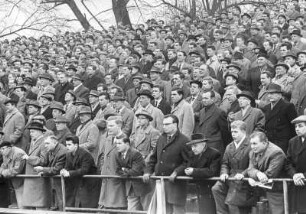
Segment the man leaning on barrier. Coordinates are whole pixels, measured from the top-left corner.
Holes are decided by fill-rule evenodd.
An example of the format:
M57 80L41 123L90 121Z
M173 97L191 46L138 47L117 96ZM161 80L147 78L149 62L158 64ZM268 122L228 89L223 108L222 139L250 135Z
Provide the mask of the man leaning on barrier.
M186 167L187 162L189 158L189 150L186 144L189 140L186 136L182 134L178 128L178 119L175 115L171 114L165 116L163 122L163 129L164 133L158 138L156 145L145 170L143 178L145 182L149 181L150 177L153 173L157 176L170 176L169 181L165 181L166 214L185 214L186 192L186 183L183 181L174 181L176 177L183 174Z
M250 150L249 156L250 160L248 169L243 173L245 176L249 177L248 181L251 186L256 186L258 180L262 184L266 184L270 179L283 177L284 175L283 171L286 158L284 153L281 148L270 142L268 140L267 136L262 132L255 132L250 135L251 152ZM268 200L270 212L272 214L284 214L284 201L281 183L276 183L272 185L272 189L265 189L265 194Z
M3 163L0 167L0 178L2 177L7 178L11 178L11 182L15 192L17 201L18 208L22 208L23 186L23 179L21 178L12 178L19 174L22 174L24 170L25 162L26 161L22 159L22 157L27 154L21 149L12 145L10 142L4 141L4 142L0 144L0 151L2 155L3 159Z
M255 202L250 188L246 182L240 181L227 181L227 178L231 177L238 178L242 177L241 173L247 169L249 162L249 153L251 149L248 136L246 134L247 126L245 122L237 120L231 123L231 132L233 140L226 148L221 164L220 177L221 181L219 181L213 186L212 191L216 204L217 214L245 214L249 213L251 207Z
M191 136L191 140L187 145L191 146L192 151L194 155L190 157L190 161L189 161L185 170L185 174L194 178L197 179L196 183L198 200L199 212L201 214L215 214L215 203L213 199L211 191L211 187L213 183L210 181L204 181L201 179L209 178L215 176L219 173L220 167L221 155L219 151L215 149L208 146L207 143L207 139L205 139L203 134L194 134Z
M293 120L292 123L295 124L295 129L297 136L293 137L289 142L287 156L286 172L293 178L294 184L290 189L289 194L289 206L292 213L305 214L306 212L306 205L305 201L306 193L305 179L306 175L306 141L305 143L306 135L306 115L302 115Z

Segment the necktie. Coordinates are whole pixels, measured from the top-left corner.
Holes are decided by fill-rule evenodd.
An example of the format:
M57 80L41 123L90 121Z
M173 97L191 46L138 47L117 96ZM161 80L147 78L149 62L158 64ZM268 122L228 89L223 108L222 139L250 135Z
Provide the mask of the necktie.
M155 107L158 107L158 101L156 99L155 103Z
M171 137L172 136L167 136L167 144L170 143Z

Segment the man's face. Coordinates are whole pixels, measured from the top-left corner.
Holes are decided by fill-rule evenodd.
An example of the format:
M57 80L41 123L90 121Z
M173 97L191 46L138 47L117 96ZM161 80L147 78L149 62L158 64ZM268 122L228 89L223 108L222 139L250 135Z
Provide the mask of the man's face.
M91 118L90 115L91 114L81 114L79 115L80 121L81 123L85 123L86 122Z
M56 130L61 131L59 130L64 130L67 126L66 127L66 123L56 123L58 122L55 123L56 129Z
M286 68L285 68L282 66L277 66L275 70L276 74L276 76L281 76L285 74L286 74L287 71Z
M199 85L194 83L192 83L190 89L191 96L192 95L197 95L200 91Z
M48 138L44 141L46 150L49 152L54 150L57 144L55 140L50 140L52 139Z
M249 106L251 101L246 97L242 96L241 95L238 99L239 105L241 108Z
M182 79L181 79L179 74L174 74L172 80L173 80L174 86L180 86L182 83Z
M78 145L77 144L73 144L72 141L66 141L66 148L71 152L73 152L77 150Z
M146 107L150 102L151 101L150 98L144 95L140 95L139 98L139 102L142 107Z
M38 101L39 101L39 105L41 106L45 106L49 104L49 100L43 97L40 97Z
M194 155L198 155L202 153L205 147L206 143L196 143L198 144L193 144L191 147L192 153L193 151Z
M162 93L159 88L155 87L152 89L152 95L154 98L155 99L159 99L162 95Z
M108 104L108 100L106 99L104 95L100 96L99 97L99 103L101 107L103 107L107 105Z
M202 102L205 108L206 107L211 106L214 102L214 100L211 96L210 92L205 92L207 93L203 93L202 96Z
M268 99L271 103L275 103L281 98L281 94L279 93L268 93Z
M284 56L288 54L288 50L286 46L282 46L281 48L280 46L280 52L281 56Z
M65 74L61 73L57 75L59 83L63 83L62 84L67 82L67 79Z
M232 85L236 83L236 79L231 76L227 76L226 79L226 86Z
M299 54L298 57L298 61L300 65L305 64L306 62L306 54Z
M289 66L294 66L295 64L295 59L292 57L288 56L287 58L286 56L284 61L285 63L291 65Z
M37 111L38 113L38 110L35 106L31 105L29 105L28 108L28 114L31 115L36 113Z
M96 104L99 100L97 96L89 95L89 103L93 105L94 104Z
M266 58L262 57L258 57L257 60L258 65L260 66L264 66L266 63Z
M12 147L4 146L3 146L0 150L0 151L3 156L8 156L9 152L10 154L11 148Z
M52 115L55 120L58 116L62 115L62 112L61 111L57 109L53 109L52 111Z
M10 111L14 109L14 105L10 104L12 103L9 103L5 104L5 105L8 111Z
M235 94L233 89L228 89L226 92L226 96L228 99L230 103L232 103L237 99L236 94Z
M257 137L254 137L250 139L251 149L252 149L254 153L259 153L265 150L266 146L266 143L265 142L261 142L259 138L260 137L255 136Z
M127 151L128 147L128 145L122 141L124 140L122 139L117 139L116 142L116 146L117 150L119 153L123 153L123 152Z
M235 142L240 142L245 135L245 132L244 132L238 128L231 128L231 133L232 137Z
M175 91L171 91L171 99L173 103L176 103L180 101L182 97L183 96L177 93L179 92Z
M145 126L149 124L149 119L146 117L142 115L140 115L137 117L137 121L140 126Z
M119 133L120 129L120 128L116 122L115 120L110 120L112 121L107 121L107 130L109 135L111 136L115 136Z
M163 129L164 133L168 134L174 132L177 128L177 124L175 123L173 123L173 119L169 117L170 118L165 118L163 121Z
M306 123L304 122L299 123L295 124L295 129L297 136L301 137L305 137L306 135Z
M42 133L42 132L38 130L34 129L30 129L30 135L32 139L36 139L43 134Z
M260 76L260 80L262 85L265 86L269 85L271 81L271 78L268 77L267 74L261 74Z

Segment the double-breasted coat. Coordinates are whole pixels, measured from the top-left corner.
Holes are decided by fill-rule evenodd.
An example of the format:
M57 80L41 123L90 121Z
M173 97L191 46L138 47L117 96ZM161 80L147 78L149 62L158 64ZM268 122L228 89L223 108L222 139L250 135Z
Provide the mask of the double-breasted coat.
M242 115L242 111L241 110L237 112L233 115L234 120L240 120L244 121L247 125L247 131L246 129L247 134L251 134L254 131L262 131L264 130L265 122L265 117L263 112L259 109L251 107L249 107L244 115Z
M208 146L210 146L218 150L222 153L223 153L225 146L230 142L231 136L229 131L228 126L226 115L226 113L219 108L214 104L211 105L211 106L203 108L200 112L198 121L197 122L194 131L194 133L203 133L208 140Z
M18 147L20 146L19 143L25 124L25 120L23 115L15 108L13 111L8 113L5 118L3 125L4 139L2 140L7 141L8 141L14 144Z
M157 142L156 146L152 154L145 170L145 173L153 174L154 172L156 176L169 176L175 171L178 176L183 175L189 159L189 153L190 151L186 144L189 140L186 136L179 131L177 131L171 138L167 144L167 136L165 133L161 135ZM165 187L166 201L171 204L182 205L186 204L186 183L183 181L176 181L175 183L165 182Z
M190 138L193 132L195 124L194 113L194 112L192 107L193 106L183 99L176 106L172 106L171 113L177 116L179 120L179 128L180 132L189 138Z
M302 173L306 178L306 146L305 141L303 142L301 137L296 136L291 139L290 139L288 148L287 157L287 164L286 162L285 167L287 174L292 178L294 174L298 173ZM298 212L299 213L305 213L306 211L305 196L306 198L306 186L296 186L292 185L289 192L289 197L290 199L289 204L290 210L294 213Z
M294 126L295 125L290 122L297 117L297 113L293 104L286 101L282 99L280 99L273 108L272 110L271 108L271 104L266 105L263 109L265 116L266 121L265 122L265 128L268 139L273 143L282 148L284 152L287 152L288 145L288 141L293 137L295 136L295 130Z
M50 207L51 203L51 184L49 178L25 178L24 183L23 202L23 206L36 207ZM44 142L45 138L43 134L39 138L34 141L32 141L30 147L28 156L30 158L26 161L26 165L25 174L28 175L37 175L37 173L34 169L40 162L40 158L46 157L47 153Z
M101 192L100 193L99 205L106 207L124 208L127 207L127 202L124 181L120 179L110 178L106 178L102 180ZM117 170L116 155L116 146L114 140L115 138L109 135L105 144L103 154L102 153L103 160L101 174L104 175L117 175L116 170ZM124 136L124 133L120 134Z
M96 150L98 143L99 131L97 127L93 122L94 121L90 120L85 123L86 124L81 124L77 129L76 134L79 138L79 146L89 151L94 158L96 158L97 154L97 148Z

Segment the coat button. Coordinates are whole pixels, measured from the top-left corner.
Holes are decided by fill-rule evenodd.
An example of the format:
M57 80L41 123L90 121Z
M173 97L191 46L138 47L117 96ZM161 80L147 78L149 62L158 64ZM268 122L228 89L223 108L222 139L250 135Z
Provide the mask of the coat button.
M165 152L165 150L162 151Z
M163 164L163 161L159 162L162 164Z

